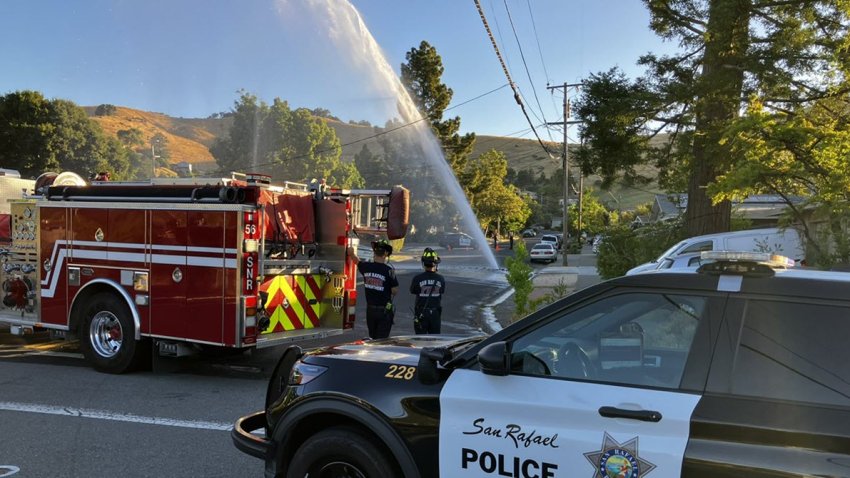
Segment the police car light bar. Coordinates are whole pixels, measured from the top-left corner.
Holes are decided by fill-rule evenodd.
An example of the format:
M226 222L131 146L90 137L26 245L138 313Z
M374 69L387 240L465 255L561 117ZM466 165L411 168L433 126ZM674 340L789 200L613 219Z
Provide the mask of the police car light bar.
M787 268L794 267L796 263L793 259L781 255L769 253L757 252L725 251L705 251L701 253L701 260L705 261L707 260L731 262L751 262L765 265L774 268Z

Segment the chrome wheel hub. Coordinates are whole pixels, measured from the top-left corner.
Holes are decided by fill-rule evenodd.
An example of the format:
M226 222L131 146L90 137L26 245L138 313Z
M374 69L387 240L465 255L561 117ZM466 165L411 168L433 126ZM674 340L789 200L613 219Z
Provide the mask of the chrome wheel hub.
M106 311L101 311L92 318L89 330L89 337L90 343L97 354L105 358L112 358L120 351L123 339L123 331L119 320L112 312Z

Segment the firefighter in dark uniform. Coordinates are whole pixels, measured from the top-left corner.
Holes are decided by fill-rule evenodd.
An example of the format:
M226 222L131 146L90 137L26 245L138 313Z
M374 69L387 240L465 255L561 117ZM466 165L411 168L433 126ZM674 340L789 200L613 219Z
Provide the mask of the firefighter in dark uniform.
M349 253L357 265L358 270L364 278L365 295L367 304L367 311L366 318L369 337L373 339L385 338L389 337L394 317L393 298L398 291L399 284L394 269L386 262L393 251L392 247L387 240L380 240L371 242L374 255L372 261L360 261L353 249L349 247Z
M436 271L441 258L430 248L426 248L421 258L425 271L415 276L412 280L409 291L415 295L414 318L414 329L416 334L439 334L441 327L441 298L445 291L446 283L444 277Z

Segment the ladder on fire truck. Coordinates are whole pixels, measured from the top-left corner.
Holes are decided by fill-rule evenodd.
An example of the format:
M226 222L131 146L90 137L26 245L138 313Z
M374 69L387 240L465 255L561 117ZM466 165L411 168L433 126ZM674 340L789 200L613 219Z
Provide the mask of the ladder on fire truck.
M358 234L364 233L377 235L391 233L395 231L388 231L388 226L390 205L392 201L409 201L406 191L400 187L389 189L345 189L325 186L323 181L314 181L309 184L287 181L276 184L272 184L268 175L232 172L229 177L215 177L205 178L201 177L185 178L152 178L139 184L150 184L163 186L170 185L187 185L204 186L227 185L242 182L249 185L258 185L276 192L283 192L289 190L311 192L319 199L325 198L342 201L350 201L350 218L353 231ZM408 222L405 217L404 223Z

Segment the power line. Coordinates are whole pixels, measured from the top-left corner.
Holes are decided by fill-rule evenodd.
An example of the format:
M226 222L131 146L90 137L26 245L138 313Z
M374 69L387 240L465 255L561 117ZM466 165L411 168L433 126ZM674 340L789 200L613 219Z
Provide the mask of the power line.
M540 44L539 37L536 27L536 25L530 4L530 0L527 0L527 4L533 28L534 35L535 37L539 55L544 72L548 83L550 82L550 78L546 66L542 52L542 49Z
M499 61L502 67L509 84L513 90L515 100L520 107L522 112L541 146L547 154L551 154L549 150L541 139L535 128L533 123L527 113L517 88L510 75L494 38L479 0L474 0L476 6L483 24Z
M546 64L539 39L539 36L536 28L536 24L530 2L530 0L526 0L527 5L531 21L539 55L540 61L546 77L547 88L551 82L551 81ZM554 96L553 94L549 96L554 110L557 112L558 108L555 104Z
M540 111L544 124L546 121L545 114L539 100L530 71L528 67L520 41L507 3L507 0L503 0L505 8L515 39L517 43L523 65L530 83L535 101ZM547 133L550 137L550 141L554 141L547 127ZM536 119L540 120L542 119L538 118Z
M491 12L493 13L493 22L495 25L499 40L499 44L505 45L506 43L503 38L498 18L496 14L496 10L493 4L493 0L489 0ZM510 60L506 51L504 57L509 70L511 69Z

